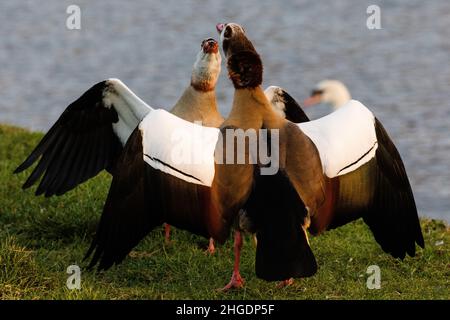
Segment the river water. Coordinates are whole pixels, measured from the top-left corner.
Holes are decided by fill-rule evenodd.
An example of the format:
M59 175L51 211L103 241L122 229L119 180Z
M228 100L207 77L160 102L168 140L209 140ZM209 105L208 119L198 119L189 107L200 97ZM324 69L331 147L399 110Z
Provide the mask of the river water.
M118 77L153 107L170 108L189 81L191 68L202 39L211 36L216 37L215 23L233 21L242 24L263 58L265 70L264 85L281 85L300 101L305 98L314 84L325 78L339 79L346 83L354 97L370 108L382 122L398 147L405 163L421 215L450 220L450 1L293 1L238 0L216 1L146 1L28 0L1 0L0 8L0 122L46 131L68 105L94 83L109 77ZM230 108L233 89L223 71L217 90L222 113L226 115ZM76 3L81 9L81 30L67 30L66 25L66 7ZM373 3L381 7L381 30L369 30L366 25L367 7ZM306 111L312 117L318 117L330 111L325 105Z

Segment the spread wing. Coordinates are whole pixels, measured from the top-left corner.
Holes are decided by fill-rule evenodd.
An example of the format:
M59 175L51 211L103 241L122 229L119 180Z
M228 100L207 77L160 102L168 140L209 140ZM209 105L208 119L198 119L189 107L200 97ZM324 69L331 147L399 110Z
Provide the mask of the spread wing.
M142 156L142 142L141 133L137 128L129 139L122 154L119 159L117 165L118 170L114 176L97 230L91 245L86 255L85 260L94 252L89 268L99 263L98 270L107 269L123 260L131 250L142 239L156 226L162 223L162 212L150 211L151 195L146 194L145 163Z
M399 257L403 259L406 252L411 256L415 256L415 243L424 248L424 242L414 198L407 174L403 163L399 153L386 131L380 122L376 118L376 132L379 145L376 154L376 190L372 202L363 218L372 231L377 241L386 252L390 253L395 257Z
M35 195L46 194L44 196L61 195L97 174L104 169L111 170L130 134L143 118L152 108L147 105L119 80L115 79L110 79L96 84L75 101L71 103L27 158L13 173L18 173L28 168L34 163L39 162L22 187L25 189L30 187L42 177Z
M117 163L110 189L96 234L86 257L94 253L89 267L97 265L101 271L121 262L132 249L155 227L165 222L177 227L205 237L216 236L213 232L224 230L222 221L211 209L210 189L203 174L211 168L214 169L214 158L211 152L206 164L179 161L183 150L198 154L208 147L214 150L215 141L205 142L200 133L197 137L192 130L206 130L217 139L218 129L206 128L186 122L163 110L155 110L144 119L128 140ZM188 138L182 142L172 140L174 133L184 128L182 136ZM177 157L172 157L173 150L182 147L181 153L177 153Z
M371 230L376 240L385 252L389 253L394 257L403 259L406 255L415 256L415 243L424 248L424 242L414 198L407 174L402 160L397 149L379 120L375 118L375 127L378 146L374 158L361 167L338 178L340 198L346 200L336 203L336 212L329 228L334 228L357 218L362 217Z

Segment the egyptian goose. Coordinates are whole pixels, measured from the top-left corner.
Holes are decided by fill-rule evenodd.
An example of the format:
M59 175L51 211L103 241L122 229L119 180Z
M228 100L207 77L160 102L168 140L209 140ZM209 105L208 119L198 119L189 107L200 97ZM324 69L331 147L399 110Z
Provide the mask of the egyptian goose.
M218 138L219 130L211 127L202 127L179 118L163 110L155 110L146 116L129 139L119 160L99 225L95 236L86 256L93 254L90 266L98 265L99 270L108 268L122 261L134 246L149 232L155 227L165 222L206 237L212 237L222 243L228 236L232 221L226 221L216 214L211 197L211 187L214 177L214 151ZM299 107L291 97L270 88L266 91L273 101L278 103L276 113L282 112L286 115L295 115L298 119L306 117L302 111L297 112L292 109Z
M260 58L252 44L247 38L242 27L233 23L217 25L223 50L227 59L227 65L229 76L235 88L234 100L230 114L221 127L222 136L226 135L226 131L235 129L252 130L268 129L279 138L278 152L278 163L279 169L275 175L264 175L260 174L265 168L256 166L250 163L240 164L216 164L212 192L213 201L217 215L227 222L235 220L239 207L244 207L253 223L257 238L256 269L257 276L269 281L283 280L293 277L303 277L313 275L317 268L316 262L308 243L306 231L309 222L308 217L316 212L324 200L323 188L325 183L322 173L320 157L315 146L307 136L293 123L284 119L277 111L273 109L261 88L263 66ZM231 280L226 288L242 286L241 279L236 264ZM283 210L273 210L279 205L283 206ZM278 196L282 197L281 201L275 201ZM239 243L235 253L239 252ZM255 196L249 197L253 191ZM270 191L266 189L270 185Z
M264 92L267 98L275 111L282 117L292 122L299 123L309 121L309 119L303 110L293 97L291 97L283 88L276 86L269 86ZM238 270L240 255L240 250L242 247L242 236L238 228L234 236L235 265ZM243 286L243 279L237 270L234 274L234 280L220 290L224 291ZM208 252L214 252L214 241L210 240ZM244 222L246 214L244 209L241 216Z
M18 173L28 168L40 158L39 162L23 186L24 190L38 181L40 177L44 175L36 191L36 196L45 193L45 196L61 195L87 180L95 176L104 169L111 171L131 133L146 115L154 109L148 105L133 93L127 86L117 79L108 79L93 86L74 102L70 104L28 157L14 172ZM176 103L171 112L189 121L200 121L204 125L218 127L224 120L218 111L214 88L220 72L221 64L221 58L216 40L210 38L203 40L193 68L190 84Z
M97 265L99 270L105 270L122 261L135 245L154 228L164 222L206 237L212 237L220 242L226 241L231 227L228 221L222 220L213 209L214 205L211 198L211 187L214 176L214 150L218 139L219 129L211 127L204 127L184 120L164 110L154 110L146 116L130 137L117 163L116 169L96 234L86 255L86 259L93 254L89 267ZM293 108L299 108L294 99L289 100L280 89L273 93L273 88L267 91L268 95L278 103L278 110L297 117L306 117L302 111L296 112Z
M105 169L111 172L126 142L132 131L140 122L142 118L153 110L118 79L108 79L95 85L69 106L25 161L16 169L15 173L21 172L29 167L41 157L32 173L23 187L28 188L38 181L44 173L44 177L36 191L37 196L43 193L47 196L63 194ZM205 39L202 44L193 68L190 84L172 109L172 113L186 120L200 122L206 126L218 126L223 120L218 111L214 88L220 71L220 65L221 59L217 44L213 39ZM289 102L281 112L286 112L287 117L296 117L300 113L304 115L303 111L295 105L295 100L293 104ZM210 241L209 252L214 250L214 242ZM169 225L166 224L166 240L169 236Z
M309 226L313 235L361 217L367 223L384 251L403 259L407 253L413 257L415 253L415 243L424 248L424 243L413 195L400 155L382 125L365 106L355 100L344 102L339 98L327 97L339 110L319 120L302 123L296 126L278 117L268 107L259 87L262 79L262 64L250 41L246 37L243 28L235 24L218 25L231 79L236 89L232 112L221 127L222 131L237 128L260 128L279 129L280 172L273 176L261 176L253 165L232 165L216 164L216 173L211 192L217 204L216 209L219 215L229 219L236 215L236 209L245 202L246 216L258 238L256 269L257 276L267 280L280 280L284 277L309 276L316 272L315 260L308 244L306 230ZM238 278L233 274L231 284ZM303 235L298 232L300 225L303 231Z

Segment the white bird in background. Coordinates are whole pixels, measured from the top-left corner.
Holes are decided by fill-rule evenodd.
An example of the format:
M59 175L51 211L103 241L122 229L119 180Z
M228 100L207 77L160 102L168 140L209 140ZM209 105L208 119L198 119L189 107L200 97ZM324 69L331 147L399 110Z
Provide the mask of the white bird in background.
M345 85L341 82L337 80L323 80L317 84L312 91L310 97L303 101L304 107L308 107L320 103L325 103L330 105L335 110L347 104L352 98L349 91Z

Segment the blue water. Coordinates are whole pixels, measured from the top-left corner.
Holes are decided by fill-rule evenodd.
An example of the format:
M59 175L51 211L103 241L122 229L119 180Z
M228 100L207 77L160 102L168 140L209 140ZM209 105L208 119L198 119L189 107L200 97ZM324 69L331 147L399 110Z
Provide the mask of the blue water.
M152 107L170 108L189 81L191 68L202 39L215 35L215 23L225 21L242 23L263 58L265 70L264 85L282 85L300 101L305 98L313 85L324 78L337 78L347 84L354 98L366 104L384 124L402 154L421 215L450 220L450 58L450 1L444 1L310 1L265 1L261 0L193 1L118 1L56 0L34 1L2 0L0 4L0 122L46 131L68 104L93 84L108 77L119 77ZM224 71L217 89L221 111L226 115L230 107L233 90ZM82 8L81 30L66 30L66 7L74 2ZM366 7L377 3L381 9L381 30L368 30L366 26ZM313 118L330 112L325 105L306 111Z

